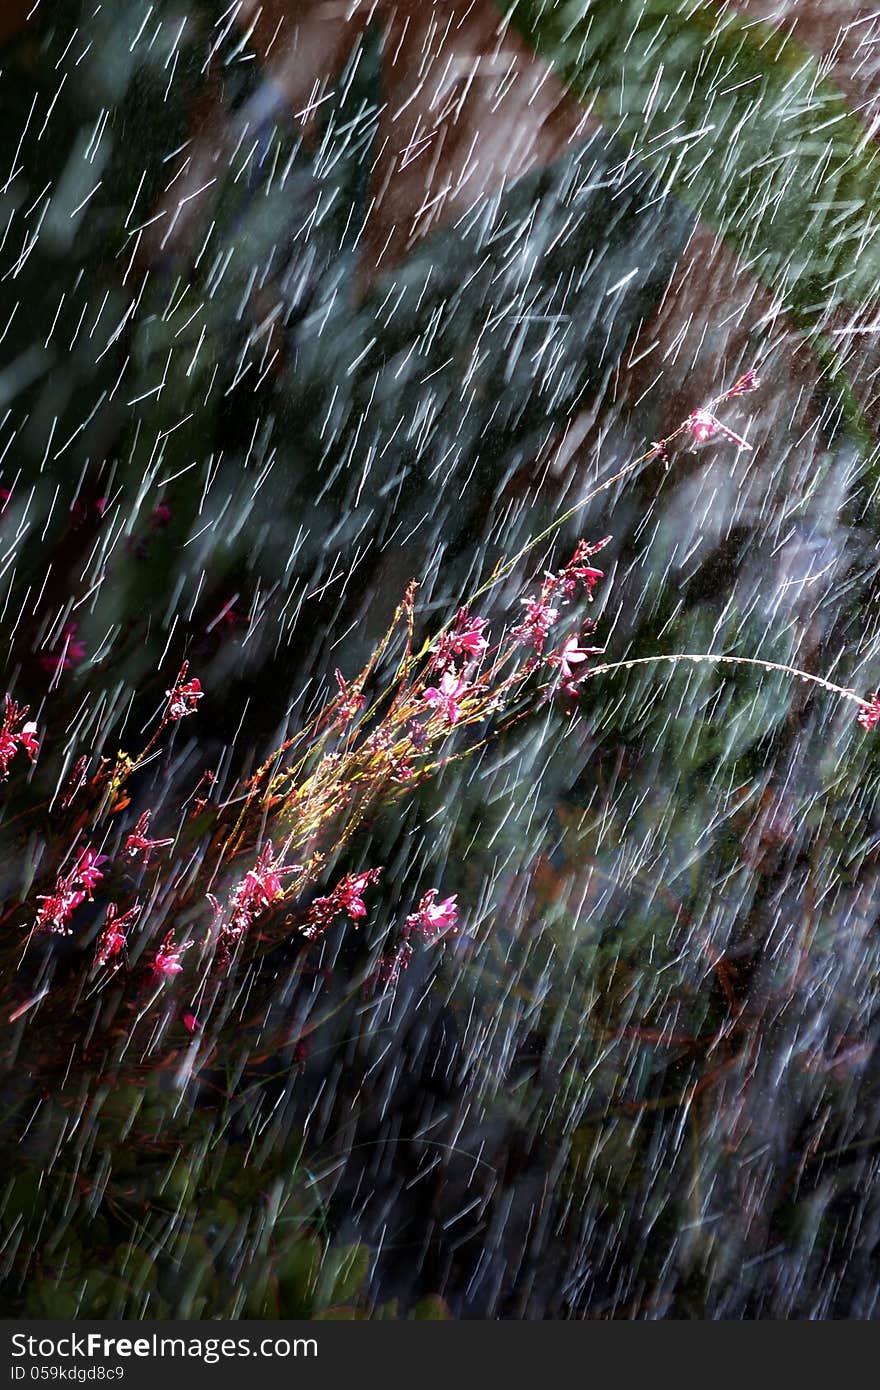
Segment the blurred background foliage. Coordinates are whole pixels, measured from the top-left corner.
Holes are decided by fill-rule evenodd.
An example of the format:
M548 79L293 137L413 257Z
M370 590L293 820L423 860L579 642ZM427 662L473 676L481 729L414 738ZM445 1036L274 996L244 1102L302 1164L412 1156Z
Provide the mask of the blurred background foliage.
M7 688L30 702L46 736L37 782L49 795L79 755L134 746L185 656L207 691L199 717L135 786L136 809L164 796L164 834L206 770L220 798L316 705L338 665L350 676L365 661L414 575L424 633L554 518L756 361L764 386L729 414L756 449L684 451L604 494L519 565L492 597L509 615L526 585L578 538L614 532L594 613L610 659L713 649L791 662L867 692L877 677L876 100L862 100L873 26L851 33L850 6L793 4L791 32L757 4L531 3L343 7L61 0L33 12L11 5L0 55L0 335L0 533ZM740 670L680 666L617 672L587 684L574 714L552 707L367 825L340 869L386 865L369 926L326 941L316 969L281 947L256 971L226 1054L181 1088L185 1034L122 1079L87 1051L47 1089L35 1061L53 1048L36 1012L9 1033L3 1093L8 1178L0 1202L4 1311L49 1316L875 1317L878 1282L878 754L844 707L794 681ZM417 959L393 996L366 1002L352 980L430 883L463 906L459 939ZM3 839L3 898L16 904L29 889L33 855L15 822L24 793L9 784ZM283 1023L290 1045L261 1048L267 1018Z

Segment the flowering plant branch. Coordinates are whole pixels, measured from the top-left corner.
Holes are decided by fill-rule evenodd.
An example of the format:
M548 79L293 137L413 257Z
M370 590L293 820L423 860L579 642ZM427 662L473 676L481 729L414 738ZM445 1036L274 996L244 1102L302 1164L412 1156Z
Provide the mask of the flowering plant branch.
M114 852L107 818L126 810L125 784L159 752L162 736L199 710L205 692L184 661L151 736L137 758L120 752L112 765L104 760L89 781L87 757L79 760L60 803L59 815L74 811L65 853L45 893L6 908L5 921L19 919L28 930L24 953L39 938L72 937L77 947L94 941L87 972L97 989L120 977L130 980L120 1007L129 1012L126 1037L173 981L175 994L187 1000L181 1018L190 1034L200 1029L195 1002L215 999L232 970L266 952L279 940L301 939L303 952L339 920L358 926L369 914L365 895L379 883L382 865L346 873L329 889L307 898L375 810L394 802L480 743L509 729L537 705L557 696L573 700L595 676L657 663L718 663L778 671L857 704L859 724L867 731L880 724L880 701L793 666L752 657L707 653L671 653L590 665L604 649L590 644L596 624L578 613L578 601L590 602L604 574L592 561L610 539L578 542L568 562L519 599L519 614L500 615L500 638L492 641L490 617L474 611L474 605L531 550L605 489L653 457L669 465L668 445L682 436L698 447L717 437L745 449L752 447L714 414L722 403L757 388L757 376L749 370L706 408L692 412L674 432L591 491L507 561L416 653L416 585L410 584L388 630L363 669L353 677L335 671L336 693L246 781L239 794L219 803L202 796L175 836L151 836L152 807L142 812ZM412 958L416 939L429 943L458 928L458 902L435 887L427 890L374 965L367 986L393 986ZM59 1005L67 1027L75 1021L64 1001L72 986L55 982L50 955L44 958L29 1000L16 995L21 949L10 936L4 983L11 996L9 1021ZM5 775L19 747L34 761L41 747L36 726L7 694L0 740L0 765ZM82 930L80 912L109 872L115 890L98 929ZM203 876L164 867L171 847L186 848L208 872L201 900L194 886ZM222 878L231 879L224 893L215 891Z

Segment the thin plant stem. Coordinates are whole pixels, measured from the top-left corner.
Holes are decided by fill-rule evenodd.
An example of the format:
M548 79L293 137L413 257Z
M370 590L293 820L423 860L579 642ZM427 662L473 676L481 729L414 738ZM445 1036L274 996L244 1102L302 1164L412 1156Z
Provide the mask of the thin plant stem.
M675 663L682 662L744 665L782 673L813 684L841 697L849 700L865 709L871 709L871 702L862 698L852 689L841 686L827 679L787 664L750 657L708 653L672 653L646 657L634 658L611 663L604 663L593 668L585 674L585 680L616 670L628 670L638 666L652 665L658 663Z

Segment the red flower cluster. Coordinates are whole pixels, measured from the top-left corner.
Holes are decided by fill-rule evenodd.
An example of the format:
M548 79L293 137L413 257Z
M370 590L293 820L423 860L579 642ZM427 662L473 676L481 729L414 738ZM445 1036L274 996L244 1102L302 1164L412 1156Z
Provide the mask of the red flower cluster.
M93 890L102 877L99 866L106 861L107 856L99 855L94 849L86 848L80 855L75 865L67 875L58 878L52 895L40 895L39 901L43 904L38 911L35 925L37 929L44 929L57 934L71 934L69 920L73 912L83 901L92 899Z
M165 718L170 722L175 722L197 711L197 703L203 696L199 679L195 677L187 683L188 662L184 661L174 686L172 690L165 691L169 702Z
M136 919L141 911L141 904L136 904L120 917L115 903L109 903L107 909L105 921L97 943L95 961L95 966L103 966L114 960L117 964L126 944L125 927Z
M380 957L372 973L365 984L365 990L368 995L378 986L396 985L402 971L407 968L414 954L413 937L419 936L428 944L435 943L445 931L457 931L458 915L456 895L452 895L441 902L437 903L438 889L432 888L422 898L415 913L410 914L407 918L398 941L392 949Z
M488 625L488 619L472 616L468 608L464 607L458 610L453 626L450 630L441 634L433 648L432 665L441 673L445 672L457 658L462 657L468 660L477 660L488 645L484 632Z
M725 394L724 399L732 398L758 389L761 384L754 368L750 368L743 374Z
M569 603L575 595L580 584L584 586L588 600L592 601L594 586L605 576L603 572L586 563L589 558L605 546L612 538L608 536L596 543L579 542L568 564L557 573L547 574L537 597L528 597L521 600L526 609L524 620L511 632L515 641L531 647L539 654L543 653L548 636L559 616L560 606Z
M39 750L36 722L31 721L25 722L29 706L18 707L7 692L5 699L3 719L0 729L0 774L4 779L8 774L8 766L20 748L24 748L33 764Z
M880 695L874 692L869 703L863 704L858 713L857 720L861 727L867 731L873 730L880 722Z
M303 935L312 940L320 936L339 915L345 913L355 922L366 916L367 909L362 896L367 887L376 883L382 872L382 866L357 874L347 874L336 886L329 895L314 899L308 911L307 919L302 929Z
M439 686L426 687L422 693L422 700L439 712L449 725L456 723L461 713L460 700L465 697L470 689L468 682L458 676L454 668L450 667L443 675Z
M75 621L70 621L64 628L59 639L50 650L38 657L38 663L44 671L53 676L80 664L86 656L85 644L76 637L78 625Z
M548 663L558 667L562 678L561 689L568 695L577 695L577 683L583 680L588 673L585 669L579 671L575 668L586 663L590 656L602 653L603 649L579 646L580 638L576 635L572 635L557 652L551 653L547 659Z
M559 610L548 602L544 592L549 588L545 582L540 597L528 597L521 600L527 610L522 623L515 628L512 635L517 642L530 646L538 653L542 653L551 628L555 625L559 615Z
M152 963L152 972L161 979L176 975L183 970L181 958L183 954L193 943L189 941L179 948L174 945L174 933L172 929L166 936Z
M439 889L432 888L421 899L416 912L407 917L403 932L404 939L408 940L414 935L419 935L427 942L433 942L445 931L457 929L458 916L457 895L452 895L441 902L436 901Z
M283 894L282 877L300 871L301 865L282 865L280 858L275 857L272 842L267 840L260 853L255 865L232 891L229 898L228 918L220 927L219 935L222 945L228 945L240 939L247 931L253 920ZM222 921L223 912L213 895L209 894L215 913L215 924Z
M141 861L143 867L147 865L152 851L172 844L174 840L169 838L156 840L148 838L146 834L152 813L150 809L141 815L134 828L125 841L123 852L134 859L142 856Z
M566 603L573 598L579 584L584 585L588 601L592 601L594 589L599 580L604 579L604 572L586 564L586 560L610 543L611 537L607 536L596 543L589 543L583 540L579 542L571 559L557 577L559 590Z
M740 448L751 452L752 447L746 440L725 425L707 410L703 409L694 412L689 416L686 424L691 437L696 444L703 444L718 434L730 442L736 443Z
M334 674L339 688L338 719L343 723L350 723L365 706L365 698L357 687L349 687L341 671L337 668Z

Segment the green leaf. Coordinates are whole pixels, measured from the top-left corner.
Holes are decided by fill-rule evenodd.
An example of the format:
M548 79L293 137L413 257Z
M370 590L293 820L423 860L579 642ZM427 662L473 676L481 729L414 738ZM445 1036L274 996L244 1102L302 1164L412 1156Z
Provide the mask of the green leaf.
M370 1265L370 1251L366 1246L355 1244L327 1251L321 1268L315 1302L318 1307L342 1304L357 1294L367 1279Z
M135 1292L155 1289L157 1281L157 1272L152 1259L141 1248L129 1243L124 1243L117 1246L113 1258L113 1266Z
M410 1319L417 1320L452 1320L452 1314L447 1303L438 1295L428 1295L419 1301L410 1312Z
M321 1245L317 1238L308 1236L293 1243L278 1256L275 1267L279 1285L281 1317L307 1316L310 1309L317 1281L321 1258Z

